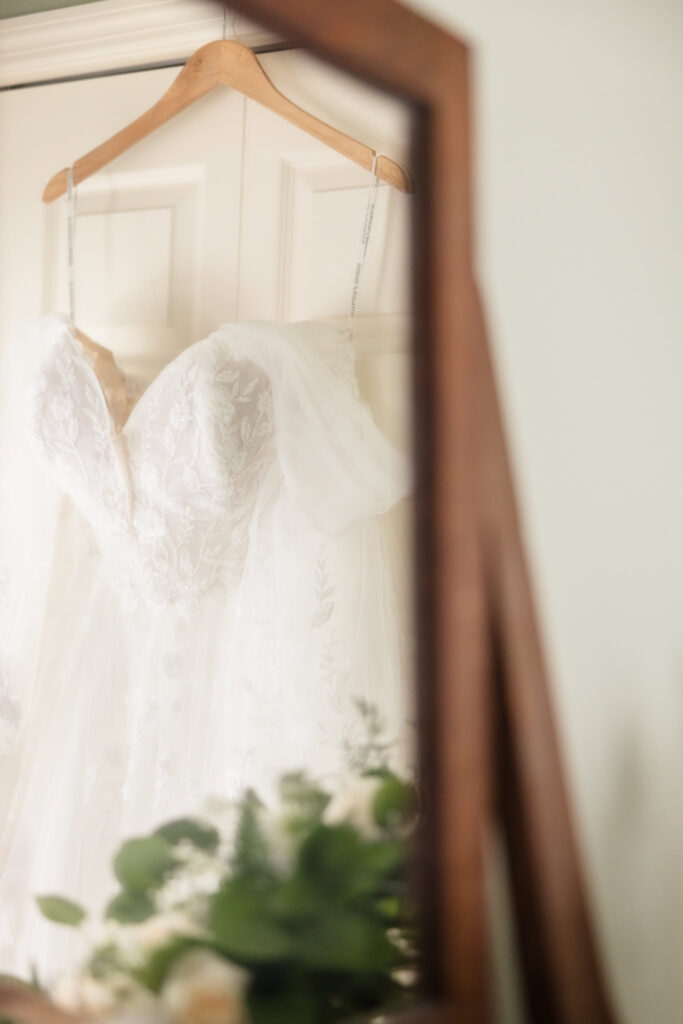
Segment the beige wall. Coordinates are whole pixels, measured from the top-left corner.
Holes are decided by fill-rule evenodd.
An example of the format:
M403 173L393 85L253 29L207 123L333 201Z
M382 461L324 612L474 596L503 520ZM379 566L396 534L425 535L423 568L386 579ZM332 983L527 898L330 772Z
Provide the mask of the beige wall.
M626 1022L679 1024L683 1002L683 287L683 5L677 0L434 0L410 0L412 5L470 39L475 55L479 267L489 313L529 546L572 783L602 937Z

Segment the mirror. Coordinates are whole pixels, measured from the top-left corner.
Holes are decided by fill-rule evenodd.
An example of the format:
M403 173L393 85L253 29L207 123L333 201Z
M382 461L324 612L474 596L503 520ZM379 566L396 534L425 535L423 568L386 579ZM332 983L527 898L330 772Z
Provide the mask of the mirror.
M117 63L42 84L29 78L0 93L2 164L0 203L2 399L0 450L3 635L0 887L2 972L34 977L63 1007L80 1012L151 1004L157 996L178 1020L227 1020L226 999L248 1002L251 1020L334 1020L408 999L414 987L414 897L405 879L414 817L415 752L411 417L412 197L373 179L372 173L234 89L214 89L90 177L75 181L69 195L46 206L39 201L47 179L152 107L180 72L170 28L167 67L140 68L139 39L112 5L107 25ZM262 68L286 97L321 120L408 167L412 126L409 108L252 24L213 8L202 39L235 38L255 49ZM86 5L33 23L36 31L60 31L74 60L90 23ZM192 1017L197 985L201 1000L217 1000L219 1017Z

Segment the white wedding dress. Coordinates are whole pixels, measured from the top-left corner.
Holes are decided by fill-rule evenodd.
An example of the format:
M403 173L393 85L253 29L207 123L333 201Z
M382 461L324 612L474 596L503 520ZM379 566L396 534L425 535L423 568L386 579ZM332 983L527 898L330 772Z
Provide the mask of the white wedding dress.
M400 759L408 748L410 708L404 685L410 646L401 633L382 517L408 490L407 462L382 435L358 392L350 334L324 322L231 324L220 328L173 360L142 394L125 425L119 429L69 318L56 315L41 318L23 328L5 355L0 378L0 669L0 970L26 973L32 961L48 976L70 962L75 949L62 930L39 919L32 895L56 891L99 909L110 890L110 855L121 838L148 829L169 816L195 812L206 795L237 796L246 785L264 791L284 769L307 768L323 778L344 770L363 731L353 700L360 695L379 707Z

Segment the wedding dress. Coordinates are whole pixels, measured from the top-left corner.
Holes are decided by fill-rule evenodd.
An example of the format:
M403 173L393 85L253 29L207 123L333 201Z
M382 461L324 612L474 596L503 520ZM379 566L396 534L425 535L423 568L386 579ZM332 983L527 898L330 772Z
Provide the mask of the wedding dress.
M359 696L378 706L396 749L406 751L409 707L401 685L409 653L401 631L382 516L408 492L407 462L381 434L358 391L350 333L322 321L281 324L265 322L226 324L180 353L143 391L125 423L117 421L69 318L51 314L28 324L8 348L0 376L0 815L0 970L26 973L31 962L50 975L72 961L75 941L39 917L32 900L35 893L58 892L99 910L111 889L109 856L120 840L177 814L195 813L205 795L238 796L247 785L265 792L282 770L304 768L323 778L342 772L362 738L363 725L353 706Z

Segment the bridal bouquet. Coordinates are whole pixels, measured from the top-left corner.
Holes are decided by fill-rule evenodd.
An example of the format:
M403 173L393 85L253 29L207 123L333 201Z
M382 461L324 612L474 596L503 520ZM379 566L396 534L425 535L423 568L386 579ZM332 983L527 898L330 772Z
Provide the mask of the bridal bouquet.
M62 1007L87 1015L125 1014L178 1024L321 1024L408 1000L415 978L414 916L406 874L416 804L413 786L385 767L351 776L335 793L327 792L300 773L281 778L276 809L268 808L251 791L227 815L216 808L208 819L177 819L147 835L123 843L112 865L120 888L106 908L104 920L94 927L81 907L59 896L42 896L38 902L44 914L54 922L83 929L90 953L77 974L60 979L48 994Z

